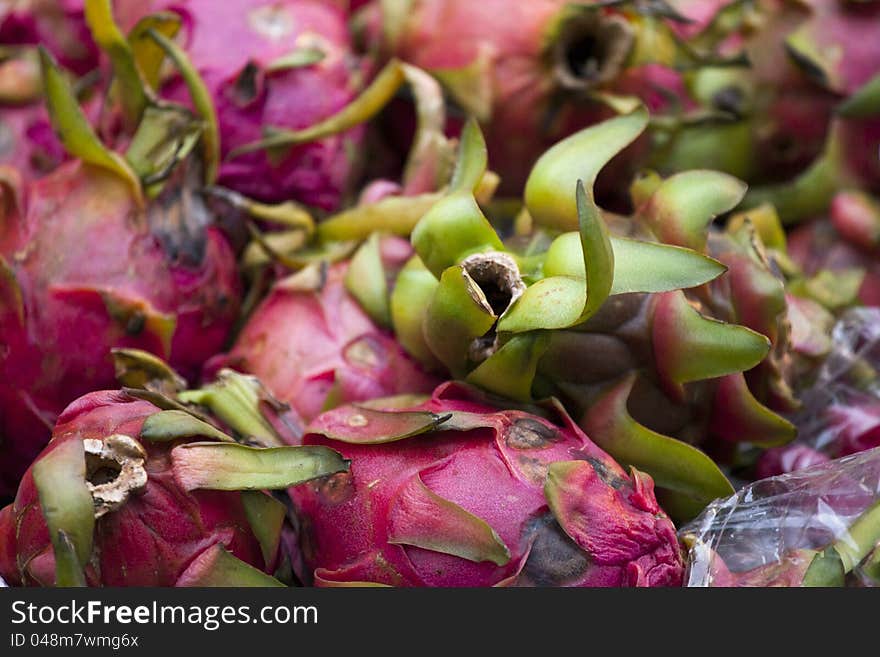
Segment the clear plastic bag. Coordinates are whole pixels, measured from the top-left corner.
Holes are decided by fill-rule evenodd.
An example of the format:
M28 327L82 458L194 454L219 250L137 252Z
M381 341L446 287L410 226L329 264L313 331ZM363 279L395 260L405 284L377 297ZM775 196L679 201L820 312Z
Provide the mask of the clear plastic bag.
M731 497L713 502L694 520L680 529L679 536L688 551L687 586L699 587L776 586L880 586L880 447L817 465L792 473L757 481L744 487Z
M848 310L836 323L831 336L831 348L810 386L799 391L798 395L802 402L801 409L789 417L798 429L798 438L790 445L769 450L762 454L755 468L755 478L761 478L793 471L802 467L856 453L880 446L880 308L861 307Z

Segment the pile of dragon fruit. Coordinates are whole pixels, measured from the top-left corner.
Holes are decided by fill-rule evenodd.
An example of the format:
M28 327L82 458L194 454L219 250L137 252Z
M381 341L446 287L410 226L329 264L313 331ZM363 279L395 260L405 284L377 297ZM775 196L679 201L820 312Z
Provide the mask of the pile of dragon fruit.
M0 582L10 586L598 587L880 586L880 1L876 0L158 0L3 0L0 4Z

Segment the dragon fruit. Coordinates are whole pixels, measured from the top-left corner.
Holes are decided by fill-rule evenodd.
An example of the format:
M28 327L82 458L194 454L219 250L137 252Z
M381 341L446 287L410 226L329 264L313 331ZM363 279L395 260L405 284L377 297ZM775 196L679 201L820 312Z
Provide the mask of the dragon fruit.
M0 164L14 167L25 180L35 179L57 168L66 158L66 152L54 134L50 123L43 107L39 105L27 105L20 107L0 107Z
M166 358L187 377L197 376L204 361L223 347L236 317L241 293L234 252L223 233L213 224L214 216L200 192L203 168L193 152L204 124L180 107L162 106L143 113L142 129L132 137L125 158L100 144L58 69L44 51L43 75L48 91L46 97L58 134L77 158L51 174L26 186L14 170L2 169L3 218L0 251L3 276L0 285L0 341L2 345L0 397L0 437L3 453L0 489L8 493L39 450L45 445L57 415L78 395L113 384L110 347L139 347ZM160 146L157 162L143 155ZM153 142L159 136L167 137L168 142Z
M149 10L172 12L179 15L187 54L203 80L217 112L223 161L220 167L218 183L265 203L295 200L327 210L336 209L359 173L356 155L364 130L362 126L290 148L238 153L238 148L262 139L265 129L292 130L307 128L338 112L352 101L367 70L353 52L344 12L330 3L314 0L234 0L218 4L210 0L164 0L151 2ZM177 76L161 85L162 96L185 103L188 99L186 81Z
M843 186L880 190L880 123L876 101L880 64L880 7L875 3L856 3L821 0L793 3L782 0L763 0L753 3L721 3L681 0L674 5L682 14L707 20L707 14L717 18L725 13L730 24L729 44L747 54L751 66L746 69L707 69L694 73L689 84L700 101L711 106L730 105L734 125L697 126L704 139L693 149L687 130L681 132L672 165L685 168L704 163L706 152L741 152L747 154L737 161L743 170L724 169L755 183L744 203L747 207L772 201L785 223L800 221L826 213L833 194ZM699 43L700 33L688 35L690 43ZM714 36L711 26L704 33Z
M64 147L54 133L45 106L42 102L42 88L37 50L32 47L12 47L7 50L0 44L0 164L14 166L27 181L53 171L66 158ZM100 109L93 96L86 99L86 113L91 117L95 117Z
M673 524L654 499L652 478L633 468L629 474L590 440L559 407L544 408L544 416L520 410L499 410L473 389L457 383L444 383L425 401L395 398L339 407L315 418L302 440L305 445L332 447L351 461L350 471L288 491L303 525L303 557L317 586L375 585L453 587L504 586L680 586L683 568Z
M806 313L791 313L783 285L754 221L747 216L723 231L708 226L713 217L738 205L745 185L728 175L709 171L684 172L665 179L649 175L633 184L635 216L624 217L601 211L588 190L606 162L641 133L648 121L643 108L581 131L552 147L534 166L523 197L532 229L503 242L470 193L487 160L477 125L471 122L461 141L471 155L461 162L448 193L421 218L411 237L417 255L402 269L391 297L392 326L401 345L420 362L499 395L521 401L557 395L596 443L618 460L648 472L658 484L658 498L673 518L689 518L713 498L729 494L730 484L705 452L722 462L734 459L740 443L769 448L792 440L796 428L778 413L792 411L799 403L792 385L804 367L823 356L821 341L805 339L813 328Z
M0 5L0 45L30 45L43 44L55 57L61 65L80 76L98 67L99 50L92 38L85 21L83 0L11 0Z
M533 163L546 148L569 134L615 114L611 107L624 96L637 95L655 111L664 110L679 112L693 107L674 67L695 65L704 55L684 46L671 30L669 25L682 18L665 8L642 2L602 3L572 3L565 0L544 0L514 4L503 0L473 3L466 0L417 0L413 2L375 3L360 20L375 47L388 56L395 56L438 77L458 107L480 120L490 147L491 165L501 176L502 193L519 193ZM625 177L646 158L647 140L641 140L615 162ZM617 189L611 182L607 191L610 195Z
M255 310L240 332L230 352L210 361L206 368L209 374L219 367L229 367L255 375L280 399L291 404L304 420L309 421L331 404L354 402L401 393L429 392L438 382L407 355L388 332L376 324L346 287L348 276L363 274L356 261L345 261L318 270L310 269L278 282ZM407 240L389 236L379 241L380 257L389 271L397 271L413 252Z
M419 115L417 131L400 182L376 178L361 190L358 204L323 220L314 231L297 229L284 233L259 235L241 257L244 272L260 271L273 260L276 274L291 266L298 272L276 283L248 318L230 352L211 360L206 367L208 376L219 367L229 367L258 375L277 397L293 405L306 421L335 404L367 400L392 394L428 392L440 381L412 360L390 334L390 291L403 264L413 255L411 244L397 235L408 235L420 217L442 195L438 190L449 184L453 145L443 134L445 115L439 86L428 74L406 65L388 68L379 78L393 72L391 89L406 81L411 87ZM477 194L486 200L492 195L497 178L488 171L481 178ZM308 231L315 238L309 253L301 251ZM352 244L364 241L354 254Z
M761 455L755 465L754 472L755 479L764 479L807 468L831 460L828 456L817 450L804 444L797 443L768 449Z
M824 271L843 273L861 271L861 281L858 288L858 299L863 305L880 306L880 229L880 203L862 191L839 191L834 197L830 206L828 219L818 219L792 229L788 238L788 254L801 268L806 276L815 276Z
M175 410L164 410L140 397L150 397L145 390L91 392L72 402L59 417L50 443L24 475L14 503L0 511L0 575L13 585L40 586L277 586L281 583L271 576L282 563L281 532L287 509L263 489L281 489L308 479L344 471L348 465L331 449L283 446L279 434L267 446L264 432L259 436L231 431L215 418L177 404ZM267 427L270 406L251 406L249 419ZM216 396L217 390L192 391ZM294 433L283 437L290 441L298 436ZM251 445L236 443L232 435Z
M63 67L79 77L92 72L101 65L101 51L88 24L86 8L89 0L6 0L0 7L0 46L32 46L43 45ZM121 24L130 28L153 8L154 0L112 0L113 13Z

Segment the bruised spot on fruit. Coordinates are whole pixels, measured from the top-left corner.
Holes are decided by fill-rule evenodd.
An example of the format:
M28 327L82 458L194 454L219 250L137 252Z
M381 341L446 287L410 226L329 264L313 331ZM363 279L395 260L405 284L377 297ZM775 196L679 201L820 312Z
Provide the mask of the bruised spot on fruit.
M344 357L347 362L367 371L374 371L387 359L383 358L382 348L372 336L364 336L349 344L344 351Z
M86 483L93 498L96 519L124 505L131 494L139 493L146 487L148 476L145 467L147 455L141 444L129 436L122 434L114 434L101 439L87 439L83 441L86 461Z
M282 40L293 32L295 25L295 21L290 9L280 4L280 3L264 5L249 12L248 17L248 23L253 31L273 41Z
M350 471L337 473L324 478L316 484L316 491L323 501L329 504L335 505L343 503L352 498L354 494L353 480Z
M616 490L620 490L627 484L627 480L616 473L610 471L606 464L595 458L587 456L579 459L589 463L599 478L605 483Z
M548 463L539 459L523 454L516 456L516 465L521 475L526 479L536 485L543 485L548 473Z
M354 427L362 427L367 426L369 422L365 416L356 412L355 414L350 415L347 421L348 425Z
M151 234L159 241L170 262L176 263L196 269L200 268L206 258L207 250L207 227L214 223L214 217L202 193L201 167L186 159L169 170L166 176L159 176L168 180L158 197L149 205L147 220Z
M487 333L474 340L469 349L469 358L475 363L481 362L493 354L498 349L496 332L497 322L522 295L526 288L516 263L509 255L500 252L477 253L467 257L460 264L463 273L470 284L469 291L475 302L484 307L496 317L496 321Z
M533 586L560 586L578 581L587 571L590 566L590 559L565 532L550 513L533 519L525 524L523 541L532 543L530 552L522 573L522 578Z
M559 438L558 432L553 428L549 427L537 420L529 418L521 418L514 421L508 428L505 434L505 441L508 446L515 449L538 449L546 447Z
M619 16L604 16L594 11L581 11L575 13L560 26L552 51L556 79L563 88L580 91L593 88L616 79L623 69L634 43L633 31L628 22Z

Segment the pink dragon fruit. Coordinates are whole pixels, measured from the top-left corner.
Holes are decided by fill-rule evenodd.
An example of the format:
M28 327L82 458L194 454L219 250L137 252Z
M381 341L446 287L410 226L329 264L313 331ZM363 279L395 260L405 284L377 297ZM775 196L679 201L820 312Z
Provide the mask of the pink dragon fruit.
M30 45L43 44L58 60L64 67L81 76L98 67L99 51L91 36L84 17L83 0L12 0L0 6L0 45Z
M309 127L341 110L357 95L360 78L366 72L361 61L354 55L343 11L321 0L234 0L217 3L210 0L154 0L150 9L176 12L181 17L186 51L205 83L217 111L223 156L229 156L220 167L219 183L256 199L271 202L293 199L325 209L337 208L356 175L356 151L365 129L358 127L280 152L262 150L240 154L235 149L260 140L264 135L264 129L295 130ZM166 97L185 101L188 97L184 80L176 78L165 83L161 91Z
M834 196L829 211L829 219L812 221L792 230L788 238L788 253L807 275L815 275L823 270L835 272L860 270L864 272L858 292L859 302L871 306L880 306L880 230L880 204L865 193L853 191L841 191Z
M418 0L408 5L408 11L395 11L395 3L376 3L370 17L364 20L368 34L380 32L382 49L437 76L458 106L481 121L489 147L492 168L501 175L502 193L519 193L533 163L544 150L563 137L614 114L602 94L636 94L652 104L652 109L670 108L670 97L683 92L679 76L667 65L680 63L682 52L672 37L665 19L641 10L639 3L617 3L613 6L553 0L513 3L497 0L476 3L465 0ZM627 179L637 161L643 161L648 141L644 139L619 160L620 177ZM688 104L686 93L674 101ZM660 93L671 84L674 89Z
M673 524L655 502L652 478L634 469L629 474L585 436L561 409L548 409L546 417L519 410L499 410L471 388L455 383L444 383L425 402L401 402L399 398L345 406L324 413L311 424L302 442L307 445L331 446L351 460L350 471L289 491L303 523L305 561L318 586L371 585L452 587L499 586L679 586L684 572Z
M54 134L44 108L40 105L27 105L19 107L0 107L0 164L11 166L17 169L22 177L27 180L37 178L57 168L66 158L66 152Z
M114 372L108 348L115 346L139 347L168 358L173 365L192 378L204 361L223 347L236 315L240 293L233 250L217 228L202 224L209 216L196 195L186 191L177 201L168 196L146 212L138 209L127 186L113 175L74 161L28 188L26 210L6 214L0 248L4 267L2 320L0 338L4 348L0 361L2 410L3 488L7 490L48 438L48 429L56 416L72 398L112 383ZM173 225L180 203L193 203L186 224ZM18 200L7 187L4 200L11 209Z
M46 107L43 103L39 69L39 64L33 61L36 57L36 50L24 50L18 56L10 58L0 63L0 164L15 167L25 182L41 177L54 170L69 158L64 146L55 133ZM102 109L102 99L100 94L90 93L94 90L89 88L84 96L82 109L91 123L97 123ZM26 70L10 73L10 68L23 68Z
M439 382L411 359L389 333L376 324L345 286L350 263L342 261L321 272L318 280L301 286L302 276L279 281L250 317L229 353L211 361L206 369L210 373L223 366L254 374L281 400L291 404L307 422L315 417L329 404L361 401L401 393L429 392ZM381 257L389 271L398 271L412 253L409 243L401 238L387 237L381 240Z
M62 66L77 75L83 75L91 72L99 66L101 57L99 48L94 39L87 23L85 8L86 0L6 0L0 7L0 44L7 46L29 46L42 45L55 57ZM150 10L153 0L112 0L114 14L123 25L132 26Z
M139 347L166 358L186 376L196 377L204 361L223 347L236 317L241 293L234 252L223 233L213 223L214 216L199 192L201 169L193 156L178 164L160 189L149 183L155 198L146 202L143 183L121 156L100 145L58 72L45 55L44 77L52 91L47 95L53 115L64 117L58 131L65 143L77 145L81 159L67 163L46 177L25 186L14 169L2 168L2 230L0 234L0 300L0 442L3 452L0 489L8 493L47 439L55 418L76 396L112 385L114 373L110 347ZM165 120L161 111L144 120ZM146 160L129 157L145 167Z
M65 158L66 154L61 143L53 132L47 111L42 102L42 89L37 49L30 47L12 47L0 56L0 164L14 166L28 180L41 176L57 167ZM95 118L100 108L96 102L89 102L85 112Z
M646 129L649 118L643 108L578 132L547 151L532 169L523 199L532 225L518 226L523 232L508 239L484 215L469 188L480 176L485 157L468 165L469 177L455 185L421 217L411 237L417 255L403 269L391 294L392 324L399 343L417 360L497 395L523 402L554 396L562 401L593 441L619 461L649 473L657 483L657 497L674 520L689 520L712 500L734 491L717 463L733 464L741 447L764 448L794 440L796 429L783 415L797 407L799 373L824 355L821 326L814 333L810 313L787 301L783 280L763 236L785 235L779 223L753 212L722 229L712 225L714 217L731 210L741 201L746 185L726 174L701 169L666 177L644 176L632 186L635 212L625 217L596 207L591 185L608 161ZM479 130L472 121L461 142L479 142ZM774 229L757 229L765 222Z
M268 586L281 584L270 576L281 563L281 534L286 508L261 489L283 488L298 481L346 470L346 464L332 450L283 446L253 447L237 444L230 435L185 410L163 410L129 392L109 391L92 392L74 401L59 417L50 443L23 477L14 503L0 511L0 575L13 585L40 586L86 584L90 586ZM253 443L253 436L239 435Z
M697 73L694 86L715 90L710 80L716 78L727 84L727 91L738 95L741 107L737 112L742 130L712 128L704 150L697 149L687 159L688 141L685 136L680 140L684 158L680 166L693 166L707 149L730 150L738 146L748 153L749 172L732 172L762 186L754 186L745 201L746 206L772 201L786 224L811 218L826 212L833 194L842 187L858 186L875 190L880 189L880 122L877 118L875 90L880 81L880 5L872 2L858 3L821 0L793 3L782 0L761 0L755 3L722 3L682 0L674 4L685 16L705 16L705 10L717 17L725 13L734 24L732 41L748 55L751 67L737 71L708 70Z
M755 479L764 479L807 468L820 463L824 463L830 460L828 456L813 448L803 444L797 443L790 445L771 448L765 451L759 458L754 467Z

